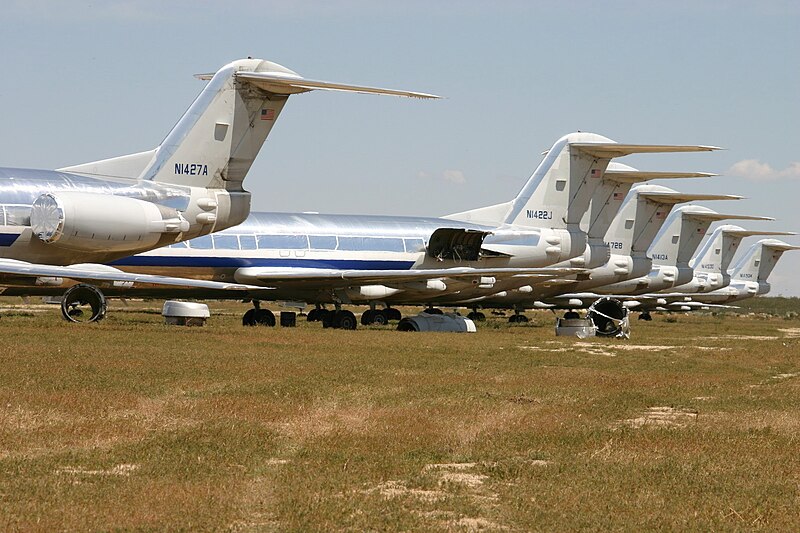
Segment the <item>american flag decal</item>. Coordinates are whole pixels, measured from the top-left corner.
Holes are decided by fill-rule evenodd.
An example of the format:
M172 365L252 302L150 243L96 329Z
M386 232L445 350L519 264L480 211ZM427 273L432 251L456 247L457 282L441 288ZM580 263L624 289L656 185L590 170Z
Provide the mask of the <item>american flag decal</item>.
M600 178L602 175L602 171L599 169L592 169L591 172L591 177L594 178Z
M274 109L262 109L261 112L261 120L274 120L275 114L275 113Z
M614 193L613 194L613 199L616 200L622 200L624 196L621 192L616 192Z
M656 215L655 213L656 218L661 219L667 218L666 217L666 211L656 211Z

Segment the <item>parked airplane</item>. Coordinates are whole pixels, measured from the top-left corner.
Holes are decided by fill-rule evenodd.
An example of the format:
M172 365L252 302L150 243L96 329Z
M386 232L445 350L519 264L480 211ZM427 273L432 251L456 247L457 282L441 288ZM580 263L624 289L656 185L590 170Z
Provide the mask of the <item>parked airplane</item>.
M0 168L0 285L29 284L60 284L62 277L104 283L152 283L186 285L199 288L233 288L232 284L127 274L113 268L97 264L215 232L241 223L249 213L250 193L243 189L244 178L290 95L319 89L425 98L437 98L428 94L339 84L309 80L276 63L257 59L242 59L223 66L216 74L199 76L209 83L159 146L148 151L52 170ZM92 306L92 319L100 318L106 307L102 293L97 287L81 285L64 293L64 310L80 302Z
M637 310L641 309L644 314L654 310L671 311L686 311L717 306L723 306L744 299L769 293L771 289L768 278L780 258L785 251L800 249L800 246L791 245L776 239L762 239L750 247L742 258L727 273L730 283L724 286L707 292L672 292L664 294L649 294L641 299L641 305L636 307ZM749 234L794 234L779 232L745 232Z
M538 272L531 268L569 260L583 254L594 228L608 227L626 192L634 182L665 174L614 170L606 170L611 158L631 153L706 151L713 147L681 146L620 145L598 135L575 132L557 141L517 197L509 203L441 218L393 217L267 213L252 215L246 223L211 237L205 237L113 262L116 267L155 274L178 273L192 277L273 287L269 295L256 295L255 299L290 300L320 304L366 303L372 307L362 318L364 322L385 321L392 312L376 311L375 304L434 303L455 292L479 288L489 291L498 282L521 278L523 285L577 272L572 263ZM244 322L275 324L271 312L256 308L245 315ZM356 326L353 314L342 310L332 315L332 325L342 327ZM592 223L586 231L580 228L581 218L589 211ZM579 257L575 265L590 263L589 256ZM162 296L176 292L160 291Z
M521 314L525 309L538 307L559 308L586 307L600 297L588 291L608 285L647 275L652 269L652 260L646 253L665 222L670 211L674 205L690 201L705 200L734 200L742 197L732 195L680 193L664 186L646 184L633 187L622 202L622 206L610 225L605 235L605 241L610 250L609 259L602 265L591 269L585 273L540 284L534 292L533 287L519 287L505 286L501 292L478 297L472 302L476 307L471 316L482 318L476 306L513 308L515 312L510 321L514 322L525 321Z

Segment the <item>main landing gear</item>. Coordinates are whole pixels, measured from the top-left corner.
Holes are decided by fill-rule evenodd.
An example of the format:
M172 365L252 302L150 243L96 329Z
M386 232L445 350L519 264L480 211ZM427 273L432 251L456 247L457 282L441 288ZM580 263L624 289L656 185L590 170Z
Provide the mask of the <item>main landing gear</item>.
M509 323L525 323L529 322L529 321L528 317L522 314L518 313L515 312L515 314L511 315L508 320Z
M638 314L638 320L645 321L652 321L652 317L650 313L646 311L644 311Z
M474 321L485 321L486 317L484 313L479 311L478 310L477 308L473 308L473 310L469 313L468 314L466 318L467 318Z
M383 309L377 309L371 308L363 312L361 316L361 325L385 325L391 320L398 321L402 319L402 315L399 310L391 307L387 307Z
M269 309L260 309L260 302L257 300L252 300L253 305L253 309L248 310L243 316L242 321L243 326L261 326L274 327L276 324L276 319L274 314Z
M350 311L339 309L333 310L325 309L319 303L315 308L308 312L307 317L307 322L322 322L323 328L327 328L355 330L357 326L357 321L355 315Z

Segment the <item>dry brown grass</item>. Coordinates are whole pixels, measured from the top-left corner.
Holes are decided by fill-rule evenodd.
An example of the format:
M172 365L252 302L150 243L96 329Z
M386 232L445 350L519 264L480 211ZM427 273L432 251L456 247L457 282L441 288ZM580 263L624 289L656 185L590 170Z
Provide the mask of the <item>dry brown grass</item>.
M800 430L800 340L796 321L681 315L676 322L635 323L633 341L555 339L547 313L536 318L545 327L487 324L475 335L399 333L379 326L354 332L327 330L300 321L297 329L242 329L237 304L220 304L207 328L166 328L153 313L114 310L106 323L76 327L62 322L54 309L30 315L15 311L0 321L0 531L153 530L305 531L310 530L541 530L590 529L797 530L800 526L800 459L797 453Z

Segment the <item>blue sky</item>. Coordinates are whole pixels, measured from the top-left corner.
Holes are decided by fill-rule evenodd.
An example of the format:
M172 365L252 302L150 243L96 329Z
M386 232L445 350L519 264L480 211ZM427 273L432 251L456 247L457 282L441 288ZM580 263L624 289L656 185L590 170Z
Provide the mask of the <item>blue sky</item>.
M797 201L800 191L800 4L788 1L557 2L479 1L317 1L161 2L145 0L79 2L32 0L6 2L1 15L2 116L0 166L52 168L149 149L158 144L202 87L192 74L213 71L231 60L249 55L278 62L310 78L425 91L447 96L446 100L426 101L319 92L292 97L246 181L256 210L441 215L508 200L518 192L546 150L560 135L577 130L596 132L621 142L713 144L727 148L723 153L625 157L619 161L643 169L719 172L722 176L706 180L673 181L668 185L683 191L739 193L747 200L707 205L719 211L774 216L777 223L748 223L746 227L800 231ZM787 252L772 275L773 293L800 296L800 252Z

